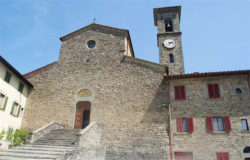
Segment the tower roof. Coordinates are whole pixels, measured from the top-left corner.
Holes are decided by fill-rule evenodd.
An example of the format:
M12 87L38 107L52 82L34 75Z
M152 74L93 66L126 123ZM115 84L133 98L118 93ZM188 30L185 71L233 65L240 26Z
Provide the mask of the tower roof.
M181 14L181 6L174 6L172 7L168 7L158 8L154 8L153 12L154 16L154 25L157 26L157 14L169 12L178 12L179 18L180 20Z

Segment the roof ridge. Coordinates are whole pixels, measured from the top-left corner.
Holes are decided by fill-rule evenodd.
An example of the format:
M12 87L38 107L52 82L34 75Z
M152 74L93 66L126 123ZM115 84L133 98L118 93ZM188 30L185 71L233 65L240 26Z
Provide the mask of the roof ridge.
M35 73L39 73L38 72L47 68L57 63L57 61L50 63L42 67L36 69L23 75L25 78L29 78L33 77Z
M25 77L16 69L6 60L0 55L0 62L1 62L10 70L19 78L30 87L33 88L33 87L32 83L27 80L26 77Z
M201 73L197 72L184 74L170 75L164 76L167 78L171 79L175 79L192 78L208 77L213 76L222 76L239 75L250 75L250 70L235 70L233 71L228 71L212 72L205 72Z

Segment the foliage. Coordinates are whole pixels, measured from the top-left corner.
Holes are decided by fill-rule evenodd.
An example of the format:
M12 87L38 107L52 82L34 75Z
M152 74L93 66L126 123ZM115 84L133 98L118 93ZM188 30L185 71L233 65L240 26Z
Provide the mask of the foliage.
M10 142L12 142L13 137L13 133L9 131L8 130L6 139Z
M14 146L18 146L25 142L26 142L27 137L28 139L29 131L28 130L22 129L16 129L16 130L13 136L13 144Z
M15 129L17 130L13 133L12 131L9 131L5 134L7 135L6 139L14 146L18 146L27 141L25 140L28 138L29 132L28 130L22 129ZM4 133L2 132L3 134L3 138L5 133L4 131ZM1 137L2 133L1 135L0 133L0 139Z
M5 134L5 130L1 130L3 131L0 133L0 140L2 140L4 138Z

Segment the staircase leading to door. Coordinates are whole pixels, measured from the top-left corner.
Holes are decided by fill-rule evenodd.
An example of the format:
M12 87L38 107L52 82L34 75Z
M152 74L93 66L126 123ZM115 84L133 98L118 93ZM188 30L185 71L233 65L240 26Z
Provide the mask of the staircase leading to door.
M76 134L80 132L82 130L78 129L60 129L58 130L54 130L37 140L32 144L27 144L8 150L4 151L0 151L0 160L63 160L66 154L69 154L80 149L76 146Z

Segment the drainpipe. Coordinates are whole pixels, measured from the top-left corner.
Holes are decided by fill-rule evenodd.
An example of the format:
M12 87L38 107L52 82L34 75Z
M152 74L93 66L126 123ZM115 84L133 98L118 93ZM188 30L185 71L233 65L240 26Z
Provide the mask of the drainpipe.
M171 111L172 113L171 108L171 104L169 104L169 120L170 118L169 122L170 128L170 132L168 133L170 133L169 137L170 135L169 139L170 151L170 160L173 160L173 154L172 139L172 115Z
M169 98L169 131L170 129L169 134L169 146L170 156L170 160L173 160L173 153L172 138L172 110L171 103L170 88L170 79L168 75L167 74L168 78L169 92L168 91L169 95L168 94Z

